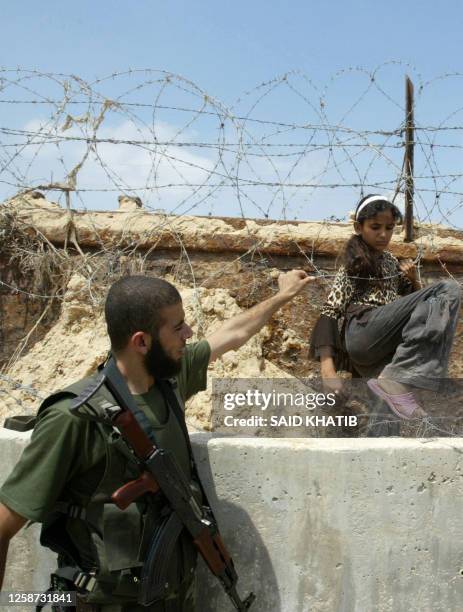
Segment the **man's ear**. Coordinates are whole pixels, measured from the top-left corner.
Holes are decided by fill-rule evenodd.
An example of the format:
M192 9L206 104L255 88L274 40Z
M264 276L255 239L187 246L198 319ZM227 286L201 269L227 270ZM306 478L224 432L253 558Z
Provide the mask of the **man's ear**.
M354 224L354 230L357 235L360 235L361 233L362 226L361 225L358 221L355 221Z
M138 331L133 334L130 339L129 342L136 351L145 355L149 349L148 338L148 334L142 331Z

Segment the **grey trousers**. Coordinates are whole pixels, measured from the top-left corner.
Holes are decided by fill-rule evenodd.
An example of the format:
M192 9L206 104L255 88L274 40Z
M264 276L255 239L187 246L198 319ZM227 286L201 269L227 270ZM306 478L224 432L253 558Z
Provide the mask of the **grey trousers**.
M347 325L346 334L346 347L353 364L362 377L377 377L381 372L384 377L420 388L434 390L438 389L441 379L447 377L448 360L460 311L461 287L455 280L442 280L388 304L374 309L357 318L352 318Z
M381 373L390 379L421 388L433 390L438 389L441 379L447 376L448 361L460 309L461 288L457 282L445 280L398 299L392 303L369 311L358 318L351 318L346 329L346 347L352 362L360 375L367 378L376 377ZM370 416L366 433L367 437L396 436L400 434L400 423L380 398L369 392L369 402Z

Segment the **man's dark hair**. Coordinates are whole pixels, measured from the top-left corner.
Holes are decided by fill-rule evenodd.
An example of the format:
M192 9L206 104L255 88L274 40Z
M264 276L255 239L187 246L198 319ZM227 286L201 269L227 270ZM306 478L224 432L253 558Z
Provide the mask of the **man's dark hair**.
M156 336L162 323L161 312L162 308L176 304L181 301L181 297L177 289L171 283L159 278L135 275L121 278L110 287L105 304L105 315L108 333L111 343L111 347L114 352L122 350L127 344L130 337L139 330Z

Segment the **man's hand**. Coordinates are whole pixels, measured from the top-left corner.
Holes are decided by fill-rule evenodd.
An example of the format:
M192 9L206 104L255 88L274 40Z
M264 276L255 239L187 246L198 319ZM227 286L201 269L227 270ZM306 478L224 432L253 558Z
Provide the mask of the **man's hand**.
M278 279L279 291L273 296L225 322L219 329L206 338L211 348L210 362L220 357L229 350L237 350L265 325L274 313L281 307L297 295L310 282L317 277L307 275L303 270L293 270L280 275Z
M27 521L27 518L21 516L0 502L0 590L2 586L8 549L11 538L24 526Z
M317 277L307 275L307 273L299 269L295 269L279 275L278 279L279 293L285 296L289 300L296 296L309 283L316 280Z

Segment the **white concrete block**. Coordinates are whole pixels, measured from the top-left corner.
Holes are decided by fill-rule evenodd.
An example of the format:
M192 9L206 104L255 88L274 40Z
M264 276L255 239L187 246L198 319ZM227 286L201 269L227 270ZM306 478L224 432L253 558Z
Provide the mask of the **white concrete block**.
M447 438L428 440L391 438L377 439L253 439L215 438L207 434L192 434L192 440L200 471L227 546L232 554L240 577L238 589L243 596L252 590L258 595L251 612L447 612L461 609L463 598L463 555L460 536L463 532L462 479L463 438ZM12 542L4 590L39 590L47 586L49 573L54 567L53 555L38 545L36 525L18 534ZM234 609L200 562L198 594L200 612L227 612ZM30 435L0 429L0 483L8 475Z
M447 612L461 609L463 600L463 557L461 538L463 532L462 493L462 462L463 440L452 438L429 440L391 438L385 439L209 439L205 445L204 438L195 446L202 475L211 497L225 540L233 555L240 578L239 591L243 595L253 589L258 597L252 611L311 612ZM220 590L205 572L201 572L200 609L205 611L232 610Z

